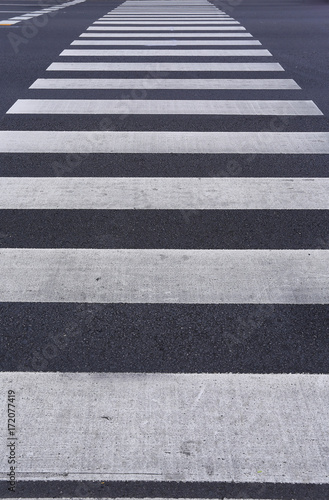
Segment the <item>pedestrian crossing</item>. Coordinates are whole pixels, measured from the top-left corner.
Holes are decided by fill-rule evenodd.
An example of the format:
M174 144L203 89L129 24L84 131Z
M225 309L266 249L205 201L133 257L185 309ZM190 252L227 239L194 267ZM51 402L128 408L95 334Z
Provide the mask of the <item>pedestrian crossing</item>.
M325 232L329 206L329 180L327 172L329 137L321 110L273 56L245 27L207 0L126 0L97 20L91 18L89 27L63 51L13 104L0 125L0 304L5 351L0 377L2 388L17 390L19 419L19 478L22 498L194 498L305 499L311 490L314 499L328 498L328 379L326 336L329 294L329 251ZM7 458L0 458L0 485L7 481ZM13 335L19 341L11 348Z

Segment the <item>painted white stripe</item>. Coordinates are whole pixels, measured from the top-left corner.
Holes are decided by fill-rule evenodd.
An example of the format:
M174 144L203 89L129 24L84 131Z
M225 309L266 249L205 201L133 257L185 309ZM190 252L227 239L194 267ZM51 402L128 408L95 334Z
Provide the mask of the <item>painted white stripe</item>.
M111 132L89 131L0 131L0 152L7 153L144 153L183 153L206 154L234 153L245 154L329 154L329 132L323 132L167 132Z
M123 18L125 17L117 17L105 16L98 19L97 22L103 21L107 21L108 23L133 24L137 23L138 24L143 24L147 21L147 24L159 24L157 23L167 24L173 22L179 23L183 22L184 24L188 23L193 24L200 22L202 22L206 24L215 22L226 23L235 21L235 18L225 17L216 17L212 16L210 17L202 16L204 17L196 16L192 17L182 16L180 17L176 16L166 17L162 16L152 17L138 17L134 16Z
M189 8L186 6L172 6L160 8L161 7L153 8L151 5L145 8L115 9L111 11L104 14L111 15L142 15L173 15L177 14L182 15L208 15L227 14L224 12L216 9L208 8L201 8L196 6Z
M178 31L195 31L196 27L182 26L183 27L177 26L170 26L164 27L160 26L158 27L150 26L146 28L145 26L136 27L134 26L130 27L120 26L91 26L86 29L92 31L103 31L107 30L114 31L129 31L131 32L136 31L136 32L144 30L151 31L169 31L173 32ZM231 26L211 27L203 26L198 28L199 30L206 31L218 31L218 32L227 30L228 31L245 31L245 28L241 26Z
M101 20L125 20L155 20L159 21L160 20L199 20L235 20L235 19L227 15L220 14L216 15L212 14L213 15L196 15L192 14L182 15L175 14L171 15L167 14L159 15L154 15L156 14L145 16L147 15L108 15L108 14L98 19Z
M312 101L282 100L255 100L251 101L243 100L171 100L113 99L109 100L65 99L19 99L7 112L7 114L63 114L67 115L74 114L117 114L170 115L174 114L181 115L263 115L286 116L305 116L322 115L321 111Z
M140 79L83 79L76 78L68 79L53 79L38 79L29 87L32 89L128 89L178 89L217 90L235 90L239 89L258 90L298 90L300 88L294 80L288 79L152 79L148 78Z
M92 210L129 209L151 210L156 209L175 210L188 209L205 210L251 210L255 209L278 210L329 210L329 178L323 178L158 178L122 177L118 178L104 177L43 178L33 177L18 178L12 177L0 177L0 209L85 209Z
M197 21L235 21L233 17L218 15L220 16L209 16L184 15L171 15L173 16L166 15L140 16L133 15L135 16L104 16L97 21L104 21L125 22L136 21L140 22L149 21L168 22L175 21L179 22L180 21L189 22L192 24Z
M219 72L228 71L226 72L245 71L270 72L285 71L279 63L184 63L163 63L159 62L141 63L116 63L112 62L108 63L100 62L102 63L83 63L69 62L67 63L52 63L46 70L51 71L113 71L169 71L177 71L175 72L189 71L193 72L198 71L215 71Z
M125 4L118 7L107 13L115 12L113 13L124 12L147 12L151 10L154 11L173 11L178 10L187 11L212 12L216 12L223 13L223 11L214 6L210 5L200 4L172 4L174 3L162 4L163 5L152 3L154 4L144 4L146 5L139 4L135 4L129 5Z
M105 57L109 56L116 57L129 56L144 57L175 56L179 57L183 56L204 57L210 57L214 56L223 57L260 57L271 56L271 53L265 49L205 49L198 50L196 49L179 50L181 49L131 49L66 49L61 52L59 56L68 56Z
M175 14L184 15L188 14L201 15L205 15L222 14L224 13L216 10L208 9L199 9L193 8L189 9L185 7L186 8L177 8L173 7L161 9L148 7L147 9L140 9L142 8L137 9L113 10L112 13L120 15L171 15ZM110 12L106 14L111 14Z
M169 22L163 21L141 21L137 20L131 21L120 21L105 20L101 21L96 21L92 24L127 25L137 25L141 24L146 25L154 25L152 26L159 25L167 24L174 25L213 25L211 24L218 25L238 25L241 24L237 21L224 20L212 21L199 21L195 20L191 21L192 20L186 21L167 21Z
M187 11L210 12L216 12L223 13L223 11L214 6L210 5L198 4L193 5L181 4L163 4L163 5L152 3L154 4L147 4L143 5L139 4L131 5L125 5L115 8L107 13L110 14L112 11L113 13L134 12L145 12L154 11L158 12L165 11L174 11L178 10Z
M155 34L153 33L141 32L137 34L133 33L104 33L98 32L100 33L83 33L78 37L95 37L99 38L103 37L114 38L137 38L141 37L144 38L148 37L155 38L173 38L173 33L159 33ZM188 38L193 39L197 41L201 38L248 38L252 38L252 35L248 33L229 33L231 32L223 33L213 33L195 32L193 33L175 33L174 35L175 39L180 38Z
M148 250L58 249L0 249L0 302L68 302L91 303L193 303L218 304L222 303L329 304L329 250Z
M227 45L225 46L259 46L262 44L257 40L184 40L177 40L173 39L167 40L147 40L140 39L138 40L76 40L71 43L71 45L87 46L100 45L122 46L127 45L131 46L134 45L140 46L144 45L151 46L214 46L218 45L221 46Z
M11 19L7 22L12 22L14 19L17 23L18 22L22 20L32 19L32 16L26 17L18 16L17 16L10 18ZM5 22L7 21L3 21L1 22Z
M59 373L25 372L5 372L0 374L0 382L4 390L13 389L17 392L19 416L20 480L40 480L109 481L244 482L249 483L297 483L328 484L326 453L329 443L328 412L329 376L313 374L236 374L106 373ZM6 432L1 433L2 450L7 448ZM7 405L1 404L1 419L5 422ZM44 341L44 347L55 345L48 336ZM0 478L5 481L7 472L4 468ZM36 358L35 365L40 367L40 361Z
M179 14L175 13L161 14L157 13L143 14L128 14L120 13L122 14L114 13L110 13L103 16L104 18L121 19L159 19L167 18L174 19L199 19L201 20L205 18L208 19L234 19L227 14L219 14L212 12L214 13L195 14L191 13Z
M25 21L48 13L51 9L43 9L42 10L32 11L27 14L25 14L21 16L10 17L8 20L4 20L0 21L0 25L10 24L16 24L21 21ZM52 9L57 10L73 5L87 1L85 0L74 0L74 1L61 4L60 6L53 7ZM15 5L28 5L26 4L10 4L11 6Z

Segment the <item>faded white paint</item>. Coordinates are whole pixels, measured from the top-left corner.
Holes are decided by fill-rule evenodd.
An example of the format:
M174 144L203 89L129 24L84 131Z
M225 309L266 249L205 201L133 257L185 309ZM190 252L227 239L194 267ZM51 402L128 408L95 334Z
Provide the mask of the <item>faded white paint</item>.
M168 115L249 115L300 116L318 116L323 114L312 101L282 100L179 100L164 100L122 99L118 100L114 99L105 100L93 99L89 100L81 99L20 99L6 112L10 114L63 114L67 115L74 114L117 114Z
M204 178L116 177L52 177L0 177L0 209L136 209L145 210L149 209L198 210L247 210L251 209L282 210L329 210L329 178L323 178Z
M208 90L300 90L299 86L294 80L288 79L228 79L224 78L204 79L200 78L194 79L164 79L158 78L154 79L146 78L129 78L125 79L107 78L87 78L83 79L79 78L49 78L47 79L38 79L31 85L30 89L185 89Z
M19 480L138 481L184 481L268 483L297 483L328 484L327 450L329 446L329 375L285 374L272 375L242 374L43 373L5 373L0 374L1 393L6 393L10 388L16 392L18 426ZM7 479L8 466L6 453L1 453L1 480ZM0 407L1 420L6 422L7 408L4 403ZM6 433L2 431L0 439L3 451L6 446Z
M200 49L166 49L154 49L66 49L61 52L60 56L68 56L105 57L110 56L117 57L128 56L145 57L143 56L152 57L166 56L183 57L189 56L198 57L258 57L271 56L271 53L265 49Z
M0 249L0 302L64 302L99 303L145 303L210 304L248 303L257 304L329 304L329 250L186 250L140 249L136 250L118 249Z
M161 132L127 132L73 131L0 131L0 152L7 153L161 153L174 153L215 154L227 153L252 154L329 154L329 132ZM130 111L122 109L122 114Z

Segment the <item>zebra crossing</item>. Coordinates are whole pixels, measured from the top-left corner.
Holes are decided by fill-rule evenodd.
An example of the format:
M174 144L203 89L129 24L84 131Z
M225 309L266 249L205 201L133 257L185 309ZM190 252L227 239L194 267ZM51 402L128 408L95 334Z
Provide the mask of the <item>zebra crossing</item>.
M17 392L18 438L17 495L21 498L118 498L188 498L285 499L328 498L328 458L329 442L327 353L325 344L329 293L329 253L325 231L329 206L327 164L329 149L329 132L322 126L323 114L266 48L233 18L207 0L127 0L91 23L8 110L0 129L0 302L5 349L0 374L1 388ZM1 458L0 485L7 483L7 456ZM21 341L14 354L10 340L13 335ZM9 436L1 435L3 450Z

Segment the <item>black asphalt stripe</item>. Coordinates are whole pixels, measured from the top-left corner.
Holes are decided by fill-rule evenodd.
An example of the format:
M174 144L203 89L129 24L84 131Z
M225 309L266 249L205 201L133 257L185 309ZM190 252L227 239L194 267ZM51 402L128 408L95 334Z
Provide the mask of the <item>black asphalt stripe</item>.
M316 373L329 374L328 355L329 307L325 305L286 305L224 304L218 305L176 304L89 304L67 303L0 303L1 345L1 371L122 372L156 373Z
M208 482L179 482L111 481L98 482L86 481L65 481L18 481L16 492L8 494L7 483L1 481L0 498L7 498L63 498L143 498L147 497L154 498L181 498L238 499L289 500L329 500L329 484L260 483Z
M323 210L82 210L0 210L0 247L7 248L74 248L185 249L329 249L329 211Z
M68 89L30 89L18 97L25 99L103 99L108 100L115 99L136 100L140 99L155 100L227 100L276 100L280 101L285 100L311 100L307 94L301 90L263 90L241 89L237 90L229 89L159 89L155 88L162 85L154 80L154 89L141 88L141 89L126 88L110 89L76 89L72 88ZM84 79L92 79L93 77L89 75L85 75ZM65 78L75 79L74 75L70 75Z
M170 131L227 132L250 132L254 131L265 132L276 132L277 130L287 132L328 132L328 121L321 116L265 116L239 115L235 116L229 115L179 115L175 114L169 115L145 115L139 114L133 115L129 114L129 101L126 106L122 106L122 114L112 115L108 114L100 115L83 114L79 115L31 114L8 115L1 121L0 130L22 130L73 131L98 131L102 130L117 131Z
M127 154L87 154L71 153L51 154L4 153L0 155L0 176L23 177L27 176L44 177L78 177L82 176L91 177L214 177L301 177L305 178L328 177L328 155L251 154ZM106 116L102 125L104 129L112 124Z

